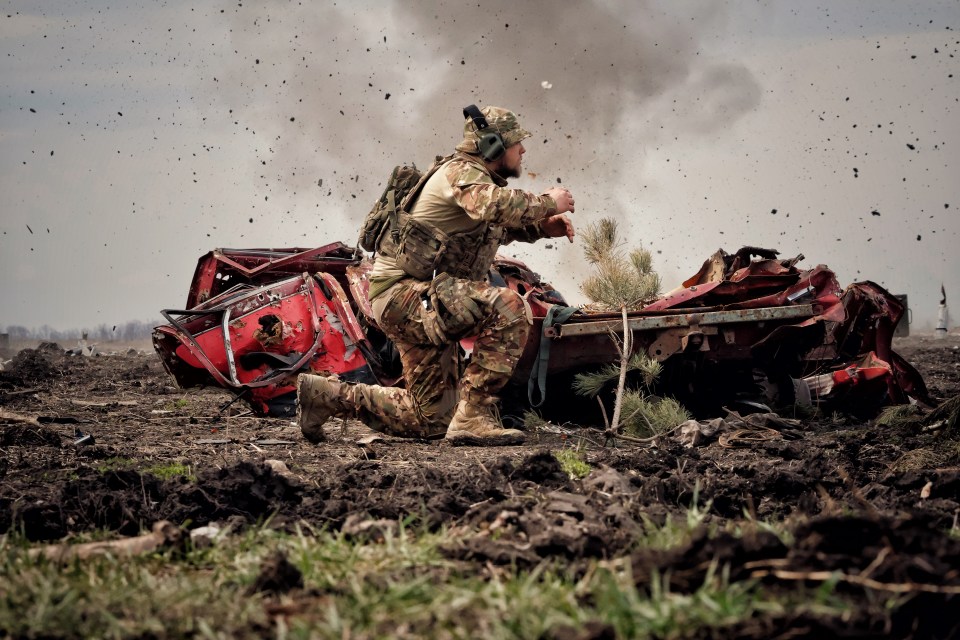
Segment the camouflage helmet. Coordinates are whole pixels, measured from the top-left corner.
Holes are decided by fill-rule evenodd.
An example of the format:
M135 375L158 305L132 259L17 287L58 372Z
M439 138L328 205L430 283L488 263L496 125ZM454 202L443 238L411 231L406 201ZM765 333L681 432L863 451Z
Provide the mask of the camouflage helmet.
M480 110L489 124L489 129L498 132L503 140L505 147L510 147L533 135L520 126L515 113L503 108L488 105ZM464 125L464 138L456 147L457 151L473 154L478 153L477 143L479 139L475 125L471 118L466 118Z

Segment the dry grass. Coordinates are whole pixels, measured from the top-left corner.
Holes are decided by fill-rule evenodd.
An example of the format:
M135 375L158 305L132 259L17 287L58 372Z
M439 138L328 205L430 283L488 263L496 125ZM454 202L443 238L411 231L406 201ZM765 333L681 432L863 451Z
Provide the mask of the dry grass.
M891 464L890 470L899 473L939 467L946 461L947 456L940 452L927 448L920 448L907 451Z

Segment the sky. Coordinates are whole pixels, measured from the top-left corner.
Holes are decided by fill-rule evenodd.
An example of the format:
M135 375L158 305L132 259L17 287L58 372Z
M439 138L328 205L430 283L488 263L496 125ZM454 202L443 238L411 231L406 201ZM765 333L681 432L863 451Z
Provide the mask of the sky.
M949 303L960 309L960 83L960 4L955 0L722 1L618 0L439 2L241 0L7 0L0 11L0 326L84 328L160 318L159 309L183 307L197 258L214 248L315 247L337 240L354 245L360 224L394 165L414 161L421 167L450 152L462 136L462 107L471 103L511 108L534 136L525 142L524 176L512 185L539 192L560 183L576 195L575 225L581 228L606 216L617 219L626 246L648 248L667 291L689 277L719 248L732 253L746 245L777 249L785 259L804 254L800 267L828 264L843 286L868 279L909 298L914 327L932 329L944 285ZM575 303L586 302L578 287L589 271L580 245L563 240L505 246L502 253L520 258Z

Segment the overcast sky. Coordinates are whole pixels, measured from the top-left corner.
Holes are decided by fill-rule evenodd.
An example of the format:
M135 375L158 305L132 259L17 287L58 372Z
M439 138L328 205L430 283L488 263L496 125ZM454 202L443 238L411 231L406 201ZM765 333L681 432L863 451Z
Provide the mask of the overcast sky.
M215 247L315 247L334 240L355 244L359 224L394 165L449 153L462 135L462 106L492 104L514 109L530 132L521 187L539 191L561 182L577 196L575 223L582 227L606 215L618 218L629 244L649 247L667 290L694 273L711 253L751 245L777 249L784 258L804 254L803 268L826 263L844 285L868 279L909 297L917 325L935 320L942 281L957 315L960 311L960 103L960 2L953 0L698 2L605 0L560 2L374 2L50 0L10 0L0 16L0 300L0 325L47 326L66 329L157 318L159 309L182 307L198 257ZM579 244L541 243L506 246L576 303L586 267Z

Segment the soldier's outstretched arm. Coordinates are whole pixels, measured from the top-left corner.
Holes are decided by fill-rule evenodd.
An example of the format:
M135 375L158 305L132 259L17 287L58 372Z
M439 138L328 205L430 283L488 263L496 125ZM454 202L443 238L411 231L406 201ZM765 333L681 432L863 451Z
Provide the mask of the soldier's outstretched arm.
M570 242L573 242L575 234L574 226L569 217L563 214L558 214L544 219L540 223L540 227L544 236L552 238L567 237Z
M518 189L512 189L485 182L453 185L453 194L456 201L472 219L515 229L537 223L544 218L559 213L556 200L549 194L538 195Z
M556 213L562 214L568 212L573 213L575 210L575 202L572 193L567 189L563 187L552 187L544 193L553 198L557 205L557 209Z

